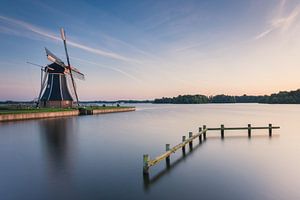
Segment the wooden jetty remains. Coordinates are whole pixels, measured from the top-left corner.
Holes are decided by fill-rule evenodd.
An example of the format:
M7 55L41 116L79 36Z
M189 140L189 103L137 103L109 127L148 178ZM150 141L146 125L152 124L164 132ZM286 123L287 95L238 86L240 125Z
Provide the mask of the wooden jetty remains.
M201 144L202 140L207 140L207 132L210 131L220 131L221 139L224 139L225 135L225 130L247 130L248 132L248 137L251 138L252 132L252 130L256 130L267 129L269 134L269 137L272 137L273 129L280 129L280 127L278 126L272 126L272 124L267 125L269 126L261 127L255 127L250 125L249 123L247 127L226 127L222 124L219 128L207 128L205 124L203 127L199 127L199 129L198 133L194 134L191 132L189 132L189 136L187 139L186 136L182 136L182 142L178 144L171 148L170 144L166 144L166 152L163 154L151 160L149 155L144 153L143 158L143 173L148 175L149 171L150 167L151 167L157 164L163 160L166 160L167 165L170 164L170 158L171 154L176 152L177 150L182 149L183 152L185 152L185 147L188 143L191 150L193 146L193 140L199 137L199 141Z

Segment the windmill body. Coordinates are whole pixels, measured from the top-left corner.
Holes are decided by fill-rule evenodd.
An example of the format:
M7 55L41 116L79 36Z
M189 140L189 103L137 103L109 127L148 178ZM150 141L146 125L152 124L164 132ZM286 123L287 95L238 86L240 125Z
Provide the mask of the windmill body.
M40 101L39 105L42 107L59 107L64 108L69 107L73 107L73 98L70 92L67 82L67 78L65 73L66 69L63 67L55 63L51 64L47 66L53 70L48 70L47 75L47 82L45 85L43 93L40 99Z

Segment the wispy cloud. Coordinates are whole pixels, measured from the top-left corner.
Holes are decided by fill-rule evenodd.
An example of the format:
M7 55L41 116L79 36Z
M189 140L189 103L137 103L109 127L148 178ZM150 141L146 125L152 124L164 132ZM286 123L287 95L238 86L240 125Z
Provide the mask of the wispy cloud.
M265 30L254 37L254 40L259 40L269 35L273 32L277 30L280 30L285 31L289 29L291 25L295 22L300 15L300 4L293 9L288 15L284 16L282 16L283 10L286 5L287 1L286 0L282 0L279 5L279 15L281 15L276 17L272 20L271 21L269 27Z
M254 40L259 40L268 35L273 31L276 29L274 28L270 28L262 32L256 36L255 35Z
M132 79L132 80L140 82L141 80L138 78L125 71L118 68L117 67L105 66L101 64L94 62L83 59L76 57L71 57L72 59L80 61L80 62L88 64L97 66L103 68L111 70L121 74L127 77L128 78Z
M45 38L51 39L57 41L62 39L52 32L23 21L0 15L0 21L10 24L11 27L8 27L2 26L1 29L3 33L11 34L21 36L23 35L19 32L19 28L25 29L34 34L32 36L31 34L31 39L36 39L36 34ZM69 40L68 43L69 45L83 50L92 53L102 56L114 59L123 61L139 63L139 61L134 59L128 58L118 54L111 52L106 51L98 48L95 48Z

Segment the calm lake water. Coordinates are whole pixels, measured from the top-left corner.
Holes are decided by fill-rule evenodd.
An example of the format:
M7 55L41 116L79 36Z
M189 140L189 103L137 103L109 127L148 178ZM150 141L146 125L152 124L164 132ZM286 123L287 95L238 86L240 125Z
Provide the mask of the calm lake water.
M193 105L159 105L146 104L137 106L137 112L121 113L91 116L70 117L57 119L33 120L8 123L0 123L0 200L24 199L28 200L35 199L41 200L54 199L104 199L210 199L247 200L259 199L270 200L281 199L300 200L300 105L221 104ZM179 143L183 135L188 135L189 130L195 132L204 124L210 127L219 127L222 122L226 126L247 126L248 122L255 126L265 126L270 123L281 126L280 130L275 130L272 138L268 138L268 130L254 130L252 139L248 139L246 131L225 132L225 139L221 141L219 132L209 133L207 140L200 145L196 139L192 152L188 148L184 158L181 151L171 156L171 167L167 169L164 161L150 169L150 181L144 178L142 172L142 155L148 153L152 158L164 152L166 142L175 145Z

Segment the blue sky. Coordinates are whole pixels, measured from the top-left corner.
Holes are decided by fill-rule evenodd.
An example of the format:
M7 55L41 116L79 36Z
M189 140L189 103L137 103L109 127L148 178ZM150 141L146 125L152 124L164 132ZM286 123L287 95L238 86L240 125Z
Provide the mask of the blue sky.
M1 0L0 5L0 100L31 100L38 95L40 77L38 68L27 64L26 61L47 65L44 47L48 48L65 61L63 45L60 39L59 28L64 27L67 33L71 63L86 75L86 81L77 81L78 92L81 100L144 99L151 99L163 96L173 96L181 94L201 94L212 95L222 93L238 95L245 94L262 94L299 88L300 46L300 0L294 0L201 0L170 0L160 1L156 0L116 1L111 0L101 1L15 1Z

